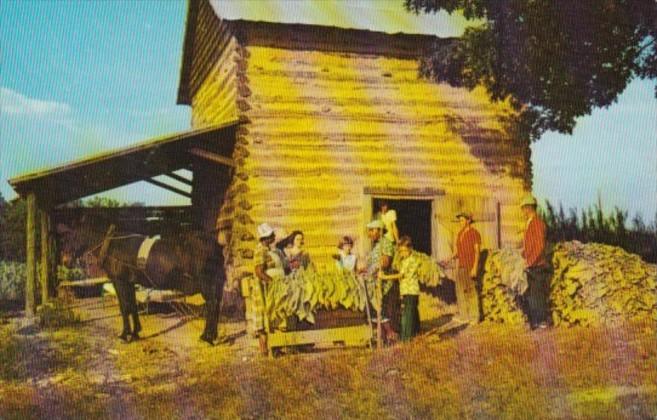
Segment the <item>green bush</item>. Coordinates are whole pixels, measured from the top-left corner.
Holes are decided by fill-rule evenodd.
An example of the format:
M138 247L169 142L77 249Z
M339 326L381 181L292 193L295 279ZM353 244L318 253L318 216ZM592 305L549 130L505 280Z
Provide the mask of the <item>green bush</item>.
M25 286L27 274L27 267L25 263L8 261L0 261L0 301L23 301L25 296ZM69 269L63 266L58 266L57 277L57 281L73 281L82 279L86 277L84 270L80 268ZM39 291L40 283L37 281L37 294ZM37 263L37 273L39 273L39 266Z
M74 281L83 279L87 276L85 272L82 268L76 267L70 269L60 264L57 268L57 278L58 282L65 281Z
M0 261L0 301L15 301L24 300L26 276L26 264L16 262Z

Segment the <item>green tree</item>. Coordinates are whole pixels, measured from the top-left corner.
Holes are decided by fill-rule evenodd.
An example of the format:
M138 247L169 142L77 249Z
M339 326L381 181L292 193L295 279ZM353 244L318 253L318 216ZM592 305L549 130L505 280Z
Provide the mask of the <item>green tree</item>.
M13 261L25 261L26 243L26 232L25 227L27 208L24 200L17 198L7 202L3 198L0 202L0 260Z
M109 208L123 207L129 205L126 203L122 203L117 200L110 198L102 196L97 196L83 201L82 203L84 207L111 207Z
M578 117L589 114L595 107L606 107L615 102L630 81L637 77L657 79L657 2L653 0L405 0L406 9L415 12L433 13L440 10L461 12L476 25L467 29L462 37L454 43L442 44L421 62L421 74L439 81L470 88L483 84L493 100L509 100L518 113L518 125L522 138L536 140L544 131L553 130L570 134Z

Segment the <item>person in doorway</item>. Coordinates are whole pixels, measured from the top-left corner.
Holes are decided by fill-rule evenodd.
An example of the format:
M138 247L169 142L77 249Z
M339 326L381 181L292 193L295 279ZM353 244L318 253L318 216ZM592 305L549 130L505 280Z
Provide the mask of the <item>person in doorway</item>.
M285 240L281 241L280 246L284 253L286 260L286 274L291 274L302 268L306 270L313 267L309 255L304 248L304 235L302 231L296 230L291 233Z
M381 201L377 217L383 222L385 231L385 237L394 244L398 242L399 238L399 234L396 222L397 220L397 214L395 210L389 208L389 203L386 201Z
M525 260L525 271L527 275L528 287L527 293L528 315L531 329L548 327L550 318L548 297L550 287L549 282L551 271L545 257L546 235L546 226L537 213L537 200L532 196L527 196L521 203L521 209L527 221L524 237L522 255Z
M413 249L412 241L409 236L402 236L399 241L397 248L397 252L401 260L400 259L399 274L386 274L380 271L379 276L379 280L386 280L399 281L399 285L401 300L401 341L409 341L419 333L420 321L418 307L420 288L419 284L418 271L420 264L417 254Z
M353 239L349 236L345 236L338 242L338 253L334 255L334 259L336 259L336 264L339 269L354 272L356 268L357 262L357 256L352 253L354 243Z
M480 318L479 302L476 289L476 279L478 275L478 271L481 248L481 237L479 232L472 226L474 222L472 214L468 212L460 212L456 217L460 224L460 229L456 238L456 246L451 260L458 260L458 265L455 284L458 313L457 320L462 322L473 323L478 323Z
M379 272L388 273L393 261L394 253L394 246L392 242L383 235L384 223L380 220L373 220L367 225L368 235L374 246L368 256L366 272L367 276L375 282L378 281ZM381 311L382 339L390 344L396 342L398 338L399 324L399 308L400 304L399 295L399 287L398 282L393 282L386 280L382 280L381 290L382 294Z
M271 247L275 240L275 235L274 231L266 222L257 227L257 234L259 241L254 251L254 267L255 281L253 285L251 294L253 311L252 309L254 327L259 343L261 353L265 355L268 353L264 319L265 315L265 297L266 285L273 281L272 277L267 273L276 268L276 264L271 253Z

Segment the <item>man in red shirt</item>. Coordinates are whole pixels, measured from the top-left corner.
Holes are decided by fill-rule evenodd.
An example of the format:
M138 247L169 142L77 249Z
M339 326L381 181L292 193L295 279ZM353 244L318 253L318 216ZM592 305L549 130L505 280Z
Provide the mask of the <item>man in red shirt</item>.
M548 327L549 321L549 305L548 301L549 291L550 268L545 258L546 226L537 213L537 200L532 196L528 196L521 202L521 208L527 221L524 237L522 255L525 260L525 270L527 274L528 285L527 296L529 321L532 329Z
M456 242L456 247L452 259L458 259L458 268L455 281L458 313L458 317L461 321L473 323L478 323L480 319L479 301L475 285L476 278L478 274L478 270L481 247L481 237L479 232L472 226L473 222L472 214L466 212L462 212L457 215L461 228L457 235Z

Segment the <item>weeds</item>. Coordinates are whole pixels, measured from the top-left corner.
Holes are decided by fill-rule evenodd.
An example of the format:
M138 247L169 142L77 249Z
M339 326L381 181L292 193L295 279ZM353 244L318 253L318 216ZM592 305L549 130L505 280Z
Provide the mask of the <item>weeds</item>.
M27 376L27 372L23 358L25 357L25 347L21 341L16 335L15 330L8 328L2 328L0 331L0 379L7 380L22 378Z
M628 212L615 207L612 212L605 214L600 204L579 211L575 208L570 208L567 213L560 203L558 210L547 200L545 207L540 210L548 228L548 240L553 243L576 240L583 242L596 242L620 247L631 253L638 254L647 262L657 263L657 215L652 224L647 224L639 213L629 221Z
M56 299L40 307L38 311L39 319L39 325L41 328L52 329L57 329L66 327L79 325L81 321L79 315L77 314L69 307L67 302L59 299Z

